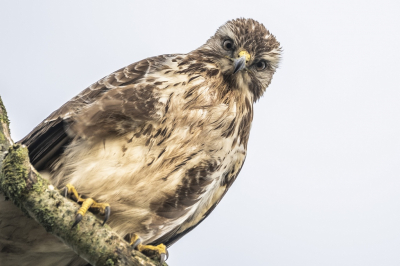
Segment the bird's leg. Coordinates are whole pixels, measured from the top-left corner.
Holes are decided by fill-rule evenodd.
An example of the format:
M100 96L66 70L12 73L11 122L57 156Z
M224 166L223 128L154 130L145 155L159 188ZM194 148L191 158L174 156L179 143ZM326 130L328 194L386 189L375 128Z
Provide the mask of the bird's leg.
M77 213L75 217L75 221L72 227L74 227L81 221L83 217L86 213L88 209L93 210L94 210L101 213L100 214L105 216L104 220L102 225L104 225L108 219L110 215L110 207L108 203L99 203L95 201L91 198L84 199L80 197L77 191L73 185L69 184L68 183L64 189L64 196L67 197L70 193L74 197L77 202L82 204L81 208L77 211Z
M167 260L169 255L166 247L164 244L160 244L156 246L150 245L143 245L142 246L140 237L136 234L132 234L128 235L130 245L134 248L141 252L145 255L149 257L153 257L156 256L160 258L160 265L164 265L162 264Z

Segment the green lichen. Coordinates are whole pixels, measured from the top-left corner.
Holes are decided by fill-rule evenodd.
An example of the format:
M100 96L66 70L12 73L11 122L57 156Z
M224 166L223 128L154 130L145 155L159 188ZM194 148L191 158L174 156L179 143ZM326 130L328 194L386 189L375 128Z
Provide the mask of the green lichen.
M105 265L108 266L114 266L114 261L111 259L109 259L107 260Z
M9 141L7 137L10 131L9 128L9 124L10 122L8 118L7 113L2 101L1 96L0 97L0 167L1 169L4 153L8 148L10 145Z
M0 145L4 145L6 140L6 138L3 132L8 129L8 133L9 131L9 126L10 122L8 118L7 112L0 96ZM7 129L4 128L5 125L7 128ZM0 151L2 150L0 147Z
M50 182L47 180L43 178L39 175L35 184L33 184L32 189L34 191L38 193L39 194L45 191L47 186L50 185Z
M1 132L4 130L0 130L0 142L4 142L6 139L3 133Z
M52 233L53 231L53 229L56 224L57 218L57 214L55 214L53 213L51 208L48 208L44 206L40 207L42 208L32 208L31 210L35 217L45 229L48 232Z
M26 185L26 181L28 177L29 173L29 161L28 152L27 148L17 144L10 147L7 155L4 160L2 164L0 184L1 190L10 198L14 200L12 201L20 207L19 200L23 198L24 194L27 192Z
M8 118L7 112L1 98L1 95L0 98L0 122L5 123L6 123L9 128L9 126L10 122Z

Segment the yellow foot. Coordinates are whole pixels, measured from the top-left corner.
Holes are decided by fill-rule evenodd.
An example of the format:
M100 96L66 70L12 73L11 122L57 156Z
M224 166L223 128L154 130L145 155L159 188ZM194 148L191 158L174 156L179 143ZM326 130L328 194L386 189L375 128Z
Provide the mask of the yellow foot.
M145 255L151 258L155 257L160 258L160 265L161 265L167 260L169 255L165 245L164 244L160 244L156 246L150 245L143 245L142 246L140 237L136 234L132 234L130 237L130 241L129 241L131 246L141 252Z
M110 215L110 208L109 204L105 203L98 203L92 199L90 198L84 199L80 197L77 191L73 185L69 184L68 183L64 189L64 196L67 197L70 193L78 203L82 203L82 204L81 208L77 211L77 213L75 217L75 221L72 227L73 228L74 227L80 222L87 211L89 209L96 212L100 212L101 214L105 216L104 220L102 225L104 225L108 219Z

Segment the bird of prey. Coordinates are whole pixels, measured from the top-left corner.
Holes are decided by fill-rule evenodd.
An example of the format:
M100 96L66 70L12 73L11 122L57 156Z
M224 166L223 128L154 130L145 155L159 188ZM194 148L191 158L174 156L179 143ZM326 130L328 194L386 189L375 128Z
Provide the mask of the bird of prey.
M204 45L186 54L169 54L148 58L122 68L93 84L55 111L20 142L28 147L31 161L35 168L48 177L52 184L59 189L66 188L67 194L78 193L99 203L103 212L110 216L107 222L122 237L133 235L135 245L169 246L193 229L212 212L238 175L245 160L251 124L253 117L253 105L265 92L279 63L281 51L279 42L262 24L254 20L241 18L225 22ZM83 261L77 260L67 251L57 251L53 241L48 253L57 252L70 260L59 261L57 265L79 265ZM6 251L11 259L13 250L10 245ZM43 260L41 265L52 264ZM20 261L17 265L29 265ZM8 233L11 239L13 233Z

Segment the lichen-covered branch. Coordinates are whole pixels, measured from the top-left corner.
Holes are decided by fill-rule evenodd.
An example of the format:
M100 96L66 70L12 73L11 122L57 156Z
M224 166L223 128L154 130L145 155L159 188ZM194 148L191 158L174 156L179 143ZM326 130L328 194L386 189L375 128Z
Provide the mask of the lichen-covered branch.
M78 204L60 195L60 193L49 184L47 180L43 179L30 163L27 148L18 144L14 145L11 139L9 131L9 122L5 108L0 97L0 165L1 169L0 178L0 196L5 196L11 200L24 212L34 219L48 231L59 238L80 256L93 265L138 265L151 266L159 264L135 250L132 250L128 243L115 233L107 225L101 226L102 222L89 212L80 223L72 229L71 227L74 221L75 213L79 206ZM6 156L3 155L8 151Z
M1 168L3 157L9 146L13 144L10 134L9 125L9 121L6 110L3 104L1 97L0 98L0 168Z

